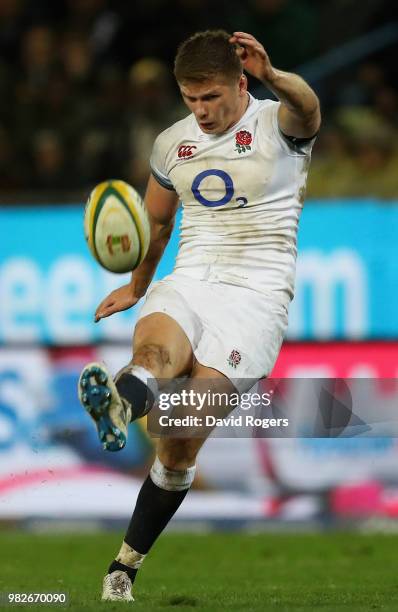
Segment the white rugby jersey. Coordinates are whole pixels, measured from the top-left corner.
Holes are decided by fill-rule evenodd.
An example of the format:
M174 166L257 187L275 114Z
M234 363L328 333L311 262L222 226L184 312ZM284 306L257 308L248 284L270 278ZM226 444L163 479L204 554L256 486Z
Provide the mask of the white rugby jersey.
M313 140L300 149L287 142L278 128L277 114L280 103L269 100L258 100L250 96L249 106L239 121L228 131L220 135L205 134L199 127L193 114L176 123L159 135L155 142L150 162L153 175L162 186L176 191L183 205L180 244L174 271L205 280L242 286L264 293L285 304L293 298L298 222L302 208Z

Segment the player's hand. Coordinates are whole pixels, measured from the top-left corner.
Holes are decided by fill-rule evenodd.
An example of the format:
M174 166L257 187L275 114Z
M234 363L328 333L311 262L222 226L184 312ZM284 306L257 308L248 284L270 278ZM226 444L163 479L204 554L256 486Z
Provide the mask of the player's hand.
M263 82L271 82L275 76L275 71L263 46L250 34L242 32L234 32L230 40L231 43L239 45L237 52L242 62L243 68L251 75Z
M141 298L135 295L134 286L130 283L113 291L101 302L96 311L94 321L97 322L101 319L109 316L117 312L123 311L128 309L135 305L139 300Z

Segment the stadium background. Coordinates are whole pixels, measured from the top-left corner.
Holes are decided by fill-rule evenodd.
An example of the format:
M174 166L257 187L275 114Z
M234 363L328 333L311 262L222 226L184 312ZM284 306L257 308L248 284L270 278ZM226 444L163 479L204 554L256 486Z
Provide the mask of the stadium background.
M148 174L148 158L155 135L185 113L170 71L177 43L194 31L211 27L247 30L262 40L276 67L301 73L314 86L322 102L324 125L314 149L305 208L300 225L297 291L291 310L288 338L273 373L279 377L327 377L395 379L398 371L397 269L398 187L396 52L398 25L391 18L392 3L378 0L359 1L254 0L250 1L162 0L129 3L101 0L31 1L1 0L0 11L0 520L26 527L50 525L100 528L126 525L143 475L154 454L142 425L132 425L128 449L115 456L100 451L93 427L77 403L76 382L82 364L93 358L104 358L114 372L128 360L135 311L124 312L94 326L93 313L100 299L125 279L103 272L91 259L83 239L82 216L86 196L96 183L107 178L123 178L142 191ZM341 439L212 439L200 456L197 485L178 513L174 524L261 528L334 525L348 521L393 527L398 510L397 442L394 437L358 437ZM157 279L171 270L178 242L177 229L158 270ZM253 80L250 90L261 98L271 94ZM392 388L376 387L382 399Z

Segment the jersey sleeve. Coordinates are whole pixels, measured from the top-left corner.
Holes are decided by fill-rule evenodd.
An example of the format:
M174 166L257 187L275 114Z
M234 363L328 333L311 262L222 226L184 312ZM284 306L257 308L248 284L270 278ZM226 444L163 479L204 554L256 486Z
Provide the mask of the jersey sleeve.
M164 135L160 134L155 141L150 159L151 172L158 183L163 187L170 190L174 190L174 187L168 175L166 167L166 160L167 150Z
M307 139L291 137L284 134L279 127L278 118L278 111L281 103L278 101L267 100L264 105L262 110L260 113L260 125L268 137L269 137L281 147L286 154L294 156L296 155L301 156L310 155L314 143L316 139L316 134L314 137Z

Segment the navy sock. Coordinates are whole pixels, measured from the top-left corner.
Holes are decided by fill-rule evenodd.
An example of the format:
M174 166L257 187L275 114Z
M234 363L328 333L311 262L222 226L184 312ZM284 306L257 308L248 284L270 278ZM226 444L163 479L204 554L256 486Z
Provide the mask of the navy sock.
M132 405L132 413L131 422L143 416L149 412L153 405L155 400L154 395L150 388L138 378L132 374L128 373L123 373L115 383L117 389L121 397L126 399Z
M179 491L169 491L161 488L154 484L149 475L143 484L137 499L136 504L124 541L135 550L142 554L146 554L177 511L188 492L189 488Z
M137 552L141 554L146 554L169 522L181 504L189 490L188 488L182 491L169 491L162 489L153 483L149 475L144 482L139 493L136 504L124 541ZM108 573L118 570L125 571L129 576L132 582L134 582L138 569L134 569L115 560L109 566Z

